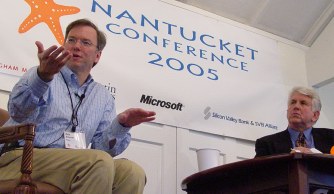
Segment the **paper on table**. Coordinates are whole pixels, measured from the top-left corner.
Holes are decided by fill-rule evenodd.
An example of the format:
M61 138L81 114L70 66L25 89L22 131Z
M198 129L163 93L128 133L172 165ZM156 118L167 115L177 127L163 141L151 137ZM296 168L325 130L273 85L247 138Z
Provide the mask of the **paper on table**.
M313 153L323 153L315 148L310 148L310 151ZM301 151L296 149L291 149L291 150L296 152L297 153L301 153Z
M310 150L314 153L323 153L315 148L311 148Z

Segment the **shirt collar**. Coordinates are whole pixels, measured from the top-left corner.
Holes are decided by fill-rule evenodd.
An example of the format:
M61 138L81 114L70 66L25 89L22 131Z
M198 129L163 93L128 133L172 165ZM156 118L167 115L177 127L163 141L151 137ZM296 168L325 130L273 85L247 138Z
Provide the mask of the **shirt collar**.
M66 65L60 70L64 77L67 83L76 83L74 84L79 85L78 78L77 80L77 76L70 68L69 69ZM88 85L92 82L94 81L94 80L90 74L89 74L84 84L83 85L83 86L87 86Z
M289 133L291 138L293 141L294 142L296 141L300 132L292 129L290 128L288 128ZM312 127L310 128L309 128L303 131L306 140L310 140L311 138Z

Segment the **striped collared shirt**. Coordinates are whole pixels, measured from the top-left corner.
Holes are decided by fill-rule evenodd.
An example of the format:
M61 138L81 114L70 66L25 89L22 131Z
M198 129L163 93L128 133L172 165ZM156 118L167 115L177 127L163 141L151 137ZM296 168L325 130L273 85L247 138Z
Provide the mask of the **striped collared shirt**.
M102 84L96 83L90 75L84 84L80 86L76 76L68 67L64 66L59 73L54 76L53 80L47 83L41 80L37 74L37 67L31 68L20 80L14 87L9 99L8 107L11 117L5 126L14 125L14 124L31 122L36 124L36 134L34 142L34 146L38 147L61 148L65 148L64 131L71 131L72 127L72 119L73 109L78 106L76 132L84 132L87 144L91 143L93 149L103 150L114 156L118 155L126 149L130 142L131 136L129 132L130 128L123 127L116 119L116 111L114 99L107 89ZM82 102L79 106L80 96L85 95Z

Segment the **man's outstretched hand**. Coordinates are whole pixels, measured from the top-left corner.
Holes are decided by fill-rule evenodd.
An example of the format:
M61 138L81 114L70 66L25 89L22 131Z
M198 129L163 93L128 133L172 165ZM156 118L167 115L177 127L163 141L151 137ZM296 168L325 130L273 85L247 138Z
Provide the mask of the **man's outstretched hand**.
M154 121L156 113L153 111L147 111L143 109L139 108L130 108L121 113L117 116L119 123L125 127L132 127L140 124L144 122Z
M69 51L65 51L65 49L63 46L57 47L59 46L54 45L45 50L43 45L41 42L37 41L35 43L37 47L38 51L37 55L39 60L40 64L38 68L38 74L39 76L42 80L47 82L52 80L54 75L60 71L60 70L71 57L71 55Z

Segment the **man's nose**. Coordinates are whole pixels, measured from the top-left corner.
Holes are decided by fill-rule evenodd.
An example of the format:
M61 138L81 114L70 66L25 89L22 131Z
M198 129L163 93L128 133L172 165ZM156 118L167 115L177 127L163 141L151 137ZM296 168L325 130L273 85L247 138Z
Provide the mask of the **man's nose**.
M82 44L79 40L77 41L73 44L73 47L75 50L79 50L81 48Z
M294 104L293 107L295 109L300 109L301 108L301 104L298 102Z

